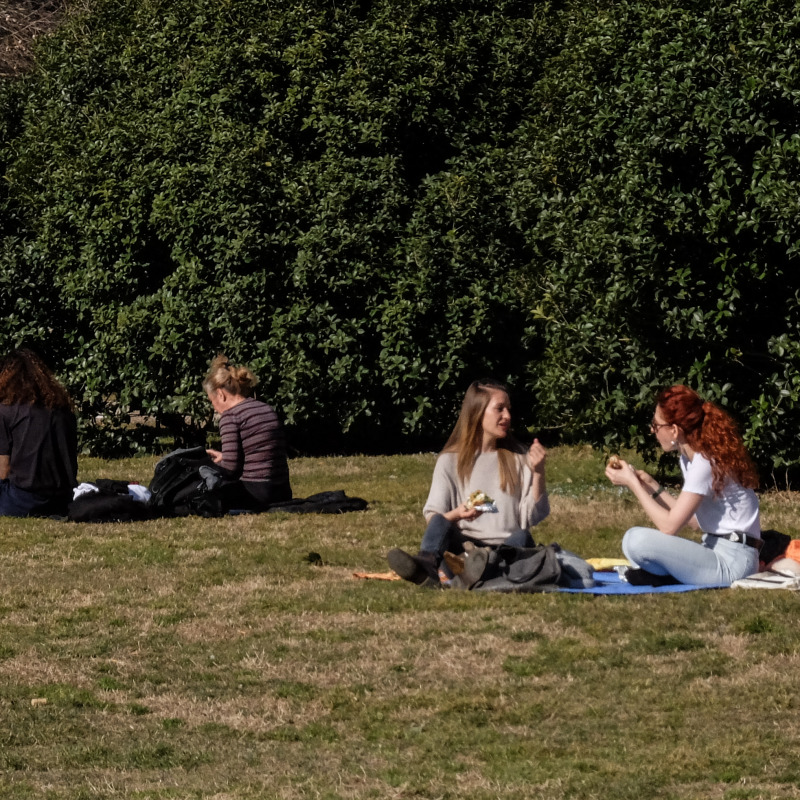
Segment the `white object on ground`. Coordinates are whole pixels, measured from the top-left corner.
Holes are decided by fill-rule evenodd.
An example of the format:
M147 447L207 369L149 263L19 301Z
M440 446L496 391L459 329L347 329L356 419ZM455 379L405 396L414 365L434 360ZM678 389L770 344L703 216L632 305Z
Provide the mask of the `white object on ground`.
M145 503L151 498L151 492L147 488L139 484L128 484L128 493L132 496L134 500Z
M84 482L75 487L73 491L73 501L84 494L88 494L94 492L99 492L99 488L93 484Z

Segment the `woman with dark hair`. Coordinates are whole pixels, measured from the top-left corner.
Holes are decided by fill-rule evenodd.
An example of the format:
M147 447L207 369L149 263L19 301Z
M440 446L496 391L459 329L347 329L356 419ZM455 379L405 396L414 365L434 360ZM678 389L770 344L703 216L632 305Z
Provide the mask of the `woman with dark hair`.
M13 351L0 362L0 516L22 517L32 515L64 514L77 481L77 425L68 393L36 354L26 349Z
M758 570L758 553L762 546L758 497L754 491L758 485L758 476L733 419L715 404L705 402L691 389L681 384L663 390L658 396L651 429L664 451L679 451L684 484L677 498L667 494L653 477L622 460L607 466L606 475L614 485L627 487L633 492L657 529L634 527L626 532L622 544L625 555L636 566L658 576L668 575L682 583L710 586L725 586ZM686 526L703 531L702 544L676 536Z
M258 379L248 367L231 365L226 356L218 355L212 362L203 385L212 406L220 415L219 425L222 451L208 449L207 453L232 483L225 487L223 500L228 507L261 510L272 504L292 499L283 426L274 408L252 397Z
M511 408L507 387L494 381L474 381L467 390L456 425L436 463L430 492L422 512L428 524L417 556L395 548L387 556L393 570L405 579L421 585L439 585L439 566L446 551L458 554L464 552L463 544L469 540L481 546L504 544L530 548L534 543L529 529L547 517L550 511L545 478L546 451L537 438L527 450L510 434ZM494 501L496 512L483 511L470 503L469 498L476 491L482 491Z

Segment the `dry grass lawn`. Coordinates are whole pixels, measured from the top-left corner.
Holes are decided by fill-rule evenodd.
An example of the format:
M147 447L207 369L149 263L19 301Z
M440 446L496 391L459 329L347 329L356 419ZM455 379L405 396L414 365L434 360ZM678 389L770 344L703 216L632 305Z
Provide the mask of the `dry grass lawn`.
M385 553L391 546L417 547L433 455L298 460L291 463L296 495L339 488L370 501L369 511L335 516L264 515L213 520L182 519L130 524L82 525L46 520L0 520L0 796L7 798L203 798L515 798L800 798L800 728L796 687L800 663L797 594L781 591L720 590L682 594L606 598L558 594L503 596L424 591L404 583L357 580L355 570L385 571ZM603 483L601 458L590 451L564 448L551 454L552 517L535 532L539 541L557 541L585 556L618 556L622 531L642 518L634 503ZM763 496L764 524L798 536L800 496L786 492ZM87 459L81 463L81 477L149 480L155 459L103 462Z

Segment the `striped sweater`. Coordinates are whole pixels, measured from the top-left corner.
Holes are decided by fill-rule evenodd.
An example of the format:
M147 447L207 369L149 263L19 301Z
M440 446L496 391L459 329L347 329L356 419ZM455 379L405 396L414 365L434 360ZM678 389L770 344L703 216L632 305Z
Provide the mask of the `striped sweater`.
M223 458L220 466L231 476L245 482L258 482L289 483L289 477L284 430L275 410L270 406L252 398L248 398L222 413L219 425Z

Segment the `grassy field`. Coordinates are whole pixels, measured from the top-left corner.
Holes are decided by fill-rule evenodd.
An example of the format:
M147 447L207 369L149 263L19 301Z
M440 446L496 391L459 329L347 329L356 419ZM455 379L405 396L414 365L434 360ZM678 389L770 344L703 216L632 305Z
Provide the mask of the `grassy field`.
M266 515L213 520L181 519L132 524L86 525L37 520L0 519L0 798L214 798L636 798L800 798L800 628L797 623L800 595L782 591L719 590L670 595L603 597L554 594L515 596L424 591L405 583L357 580L354 570L385 571L385 552L394 545L416 549L422 530L421 507L428 489L434 455L304 459L291 462L296 495L338 488L369 500L369 511L335 516ZM537 541L557 541L584 556L617 556L624 528L644 520L634 503L604 482L600 456L588 450L557 449L550 458L552 517L536 530ZM763 496L764 524L800 537L800 495L773 492ZM116 462L82 461L80 478L150 479L154 458Z

